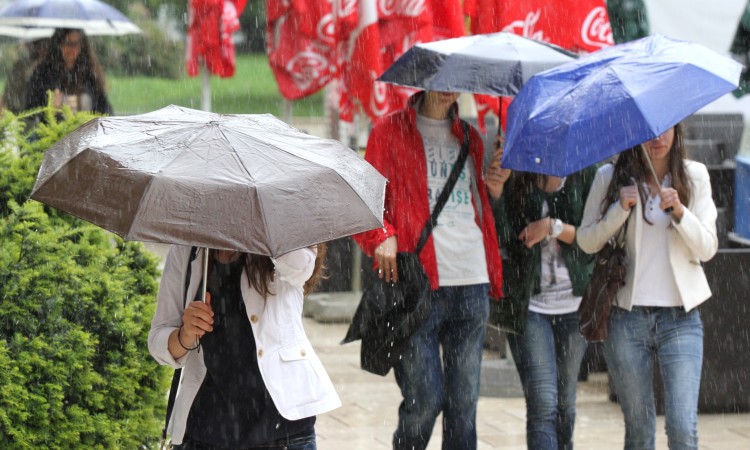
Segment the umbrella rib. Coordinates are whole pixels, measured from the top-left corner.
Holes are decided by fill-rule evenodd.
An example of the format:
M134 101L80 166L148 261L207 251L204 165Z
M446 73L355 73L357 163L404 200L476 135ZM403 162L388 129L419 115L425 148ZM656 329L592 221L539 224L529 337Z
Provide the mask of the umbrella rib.
M245 163L242 158L236 157L239 163L245 171L249 178L251 179L253 178L252 173L248 167ZM262 195L261 197L260 192L256 187L255 193L258 203L258 207L261 212L264 208ZM263 225L263 229L267 232L270 230L269 225L264 214L261 214L261 220ZM230 141L222 128L219 124L215 124L219 132L228 144ZM274 253L273 249L269 249L272 254Z

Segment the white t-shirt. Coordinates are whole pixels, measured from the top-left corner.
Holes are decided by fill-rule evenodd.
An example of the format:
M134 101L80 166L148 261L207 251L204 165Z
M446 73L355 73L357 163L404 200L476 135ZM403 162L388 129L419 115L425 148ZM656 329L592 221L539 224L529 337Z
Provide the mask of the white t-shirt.
M529 310L537 313L550 315L565 314L577 311L581 301L581 297L574 297L572 285L568 270L563 259L560 244L556 238L550 238L541 241L541 270L540 293L531 296ZM548 203L544 200L542 211L542 217L547 217L549 213Z
M653 225L644 222L639 245L636 278L635 290L633 296L633 306L676 307L682 305L681 298L671 268L669 256L668 242L671 223L671 216L663 211L659 206L661 199L658 193L654 196L649 196L644 207L646 217ZM667 174L662 183L662 187L671 187L671 177Z
M482 232L475 220L475 212L472 200L471 158L469 158L432 232L437 261L440 286L455 286L485 283L489 282ZM417 115L417 127L423 139L426 160L428 192L430 211L432 211L458 157L460 150L459 142L451 132L451 119L437 120Z

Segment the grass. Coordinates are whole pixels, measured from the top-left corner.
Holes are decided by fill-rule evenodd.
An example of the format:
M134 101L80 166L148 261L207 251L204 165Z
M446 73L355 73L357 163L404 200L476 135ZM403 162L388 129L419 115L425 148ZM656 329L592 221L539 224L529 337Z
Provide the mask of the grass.
M222 113L270 113L278 117L282 115L282 98L265 55L237 55L235 77L229 78L211 77L212 111ZM107 75L108 95L116 115L130 115L152 111L171 104L200 109L201 105L201 77L189 78L186 73L182 79L177 80L143 77L119 77ZM323 97L321 91L312 96L292 102L292 114L297 117L314 116L323 116ZM0 80L0 84L4 84L4 80Z

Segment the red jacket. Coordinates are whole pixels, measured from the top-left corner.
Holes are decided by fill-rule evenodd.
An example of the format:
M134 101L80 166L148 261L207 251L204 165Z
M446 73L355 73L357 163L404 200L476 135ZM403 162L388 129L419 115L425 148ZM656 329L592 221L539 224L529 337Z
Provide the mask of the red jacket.
M423 228L431 213L427 193L427 170L423 142L416 125L416 112L414 105L424 93L417 93L409 101L409 106L378 120L369 136L365 159L388 179L385 198L384 227L352 236L367 255L373 256L376 247L388 237L397 235L398 251L413 251ZM502 264L493 216L481 171L483 159L483 143L477 131L471 127L470 138L470 155L477 169L476 180L482 210L477 208L477 199L473 198L477 222L482 231L490 283L490 297L502 298ZM439 289L438 269L432 235L419 255L433 289ZM460 142L464 141L456 104L451 108L452 132Z

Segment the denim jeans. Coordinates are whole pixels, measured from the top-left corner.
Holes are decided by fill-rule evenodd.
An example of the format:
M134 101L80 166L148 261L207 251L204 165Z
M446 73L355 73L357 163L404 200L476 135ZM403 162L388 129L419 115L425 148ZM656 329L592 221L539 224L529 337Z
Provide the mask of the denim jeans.
M251 447L247 449L228 449L198 442L190 439L186 437L182 444L173 446L173 450L250 450L254 449L261 450L316 450L316 435L314 431L310 433L304 433L286 438L282 438L275 441L260 445Z
M580 334L578 326L579 320L576 312L557 315L540 314L529 310L524 335L508 334L508 341L523 387L526 403L526 437L528 450L573 449L573 434L576 411L575 407L578 376L582 360L588 343Z
M656 416L653 386L654 355L658 363L664 385L665 405L665 420L669 449L698 449L697 420L697 408L703 356L703 329L699 312L695 309L687 313L681 308L634 307L630 312L614 306L609 321L609 337L603 348L609 371L625 420L625 449L655 449Z
M442 287L432 293L432 307L429 317L410 339L401 361L394 366L395 376L403 397L399 410L398 426L393 436L393 449L423 450L427 447L438 413L443 412L443 430L442 449L447 450L473 450L477 446L476 416L484 335L489 311L488 284Z

